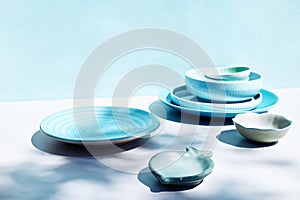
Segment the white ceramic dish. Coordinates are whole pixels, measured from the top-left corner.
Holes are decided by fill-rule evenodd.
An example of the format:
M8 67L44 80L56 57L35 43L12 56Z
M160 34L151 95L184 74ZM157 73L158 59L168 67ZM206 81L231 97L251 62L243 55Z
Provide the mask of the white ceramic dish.
M228 66L230 67L212 68L211 69L206 71L205 76L208 78L216 80L232 81L239 80L246 80L249 78L250 72L250 67L244 66Z
M150 159L149 163L149 167L154 176L158 178L162 184L174 185L187 186L196 185L202 182L203 179L213 171L214 165L213 161L209 158L213 155L210 151L200 151L192 147L188 147L190 148L186 148L186 151L168 151L159 153L155 155Z
M224 81L214 80L207 78L203 75L206 72L207 68L200 68L196 69L191 69L185 73L185 80L188 90L193 94L200 98L207 100L219 102L234 102L243 101L253 97L258 94L262 86L262 77L259 73L251 72L249 76L249 80L241 81Z
M285 136L291 126L292 122L283 116L269 113L264 113L260 114L254 113L244 113L236 115L236 117L232 119L235 125L237 130L241 135L250 140L260 142L274 142Z
M236 112L243 111L251 110L253 109L261 103L262 99L262 94L260 93L253 97L244 101L239 102L219 103L210 103L206 102L192 94L187 90L186 86L179 86L172 90L170 94L172 101L177 104L184 107L201 110L205 110L219 112L227 112L238 111Z

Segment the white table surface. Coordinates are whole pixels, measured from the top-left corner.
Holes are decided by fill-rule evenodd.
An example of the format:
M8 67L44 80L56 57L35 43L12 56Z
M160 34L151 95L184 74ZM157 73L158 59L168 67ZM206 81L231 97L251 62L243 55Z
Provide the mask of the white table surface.
M282 114L293 121L292 127L286 136L277 143L272 145L262 145L249 142L238 135L233 125L209 125L201 119L200 125L177 123L179 114L162 106L158 101L153 104L157 97L135 97L131 99L129 106L147 110L152 102L152 111L159 110L175 122L160 118L161 126L156 132L155 136L149 139L130 143L123 146L124 151L112 152L106 149L98 149L92 152L97 154L93 157L83 146L63 144L45 136L39 132L39 125L42 119L48 115L59 110L72 107L72 100L19 102L0 103L0 199L120 199L258 199L300 199L300 147L299 142L300 118L298 113L299 109L300 89L298 89L289 89L273 90L280 98L279 102L270 112ZM212 173L198 186L189 188L167 187L160 184L148 170L147 166L149 158L157 152L171 149L181 150L190 145L199 148L213 148L213 159L215 167ZM96 105L111 105L111 99L97 99ZM185 122L193 121L192 117L183 115Z

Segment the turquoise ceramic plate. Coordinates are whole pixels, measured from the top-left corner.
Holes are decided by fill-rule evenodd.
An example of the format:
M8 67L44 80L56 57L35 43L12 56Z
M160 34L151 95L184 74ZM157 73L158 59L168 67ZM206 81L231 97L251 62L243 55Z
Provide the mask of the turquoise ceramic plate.
M195 109L199 109L208 111L213 112L211 111L222 112L238 112L247 110L251 110L261 103L262 99L262 95L259 93L253 97L247 100L239 102L216 103L211 103L199 98L192 94L187 90L186 86L181 86L174 88L170 94L171 99L174 103L183 107Z
M53 138L63 142L78 144L86 143L91 144L124 143L140 138L149 136L151 132L158 128L160 123L156 117L145 111L133 108L117 107L81 107L83 108L69 109L52 114L44 119L41 123L40 130L47 135Z
M190 148L186 148L186 151L168 151L159 153L155 155L150 159L149 163L149 167L154 176L158 178L162 184L175 185L186 186L197 185L202 182L203 179L213 171L214 165L213 161L210 158L212 153L208 151L200 151L192 147L188 147Z
M194 115L208 116L209 118L210 116L217 117L233 117L239 113L250 112L260 113L268 111L271 108L278 102L278 96L273 93L267 90L261 88L260 92L262 96L262 100L260 104L255 108L253 110L247 111L238 111L234 110L229 112L229 111L225 112L209 111L207 109L203 109L199 108L200 109L187 108L179 105L173 102L171 98L170 92L169 90L165 90L160 94L159 98L163 103L172 108L182 112L187 113Z

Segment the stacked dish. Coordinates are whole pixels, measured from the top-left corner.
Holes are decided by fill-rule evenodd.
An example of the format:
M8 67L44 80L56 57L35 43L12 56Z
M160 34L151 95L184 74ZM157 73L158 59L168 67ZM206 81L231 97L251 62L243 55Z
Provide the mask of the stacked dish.
M251 71L249 67L241 66L232 66L234 67L216 68L203 68L191 69L185 73L185 79L186 85L182 86L176 87L170 91L163 91L160 96L160 100L167 105L175 109L192 114L207 116L224 117L233 117L239 113L248 112L265 112L278 102L278 97L271 92L262 88L262 77L259 73Z

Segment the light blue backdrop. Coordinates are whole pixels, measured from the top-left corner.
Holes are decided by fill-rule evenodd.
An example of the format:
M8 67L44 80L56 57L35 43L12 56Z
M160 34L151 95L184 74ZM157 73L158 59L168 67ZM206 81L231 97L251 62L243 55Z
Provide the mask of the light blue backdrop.
M109 38L122 32L143 27L156 27L170 29L186 35L196 41L202 46L217 65L242 64L247 64L264 75L264 88L275 88L300 87L299 71L298 64L300 48L300 0L201 0L186 1L162 0L158 1L148 0L91 0L87 1L71 0L18 0L8 1L1 0L0 5L0 88L1 92L0 101L9 101L72 98L75 81L81 65L93 49ZM151 63L159 63L174 67L178 72L184 72L188 65L176 56L161 52L153 51L135 52L115 62L113 68L117 74L111 73L105 78L109 80L105 88L100 88L102 96L110 96L115 84L108 84L118 81L120 70L125 72L134 66ZM142 90L139 94L154 95L157 91L150 88Z

